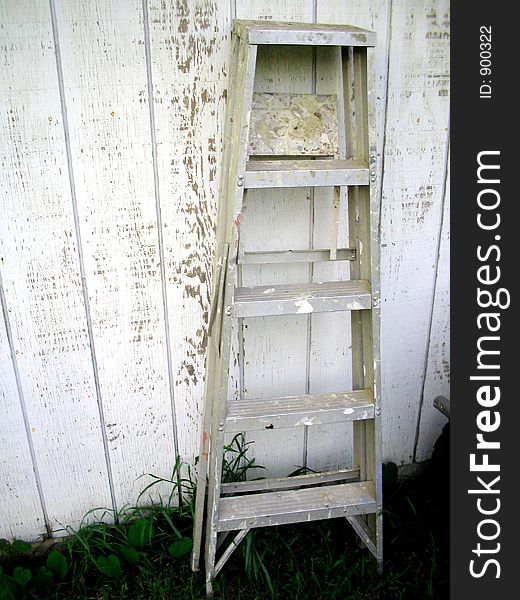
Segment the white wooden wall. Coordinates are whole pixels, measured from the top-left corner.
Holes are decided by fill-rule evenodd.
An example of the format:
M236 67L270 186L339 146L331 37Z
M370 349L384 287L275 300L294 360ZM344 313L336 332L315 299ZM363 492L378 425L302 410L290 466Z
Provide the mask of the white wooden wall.
M0 3L0 303L0 537L35 538L78 523L91 507L119 508L135 500L149 473L168 477L177 453L190 464L196 456L204 374L211 269L227 76L231 17L347 23L377 31L377 110L382 190L382 352L384 419L384 458L401 464L427 459L445 420L431 405L438 393L449 394L449 187L448 183L449 1L443 0L5 0ZM246 334L245 395L292 393L348 387L349 329L344 315L316 315L269 321L250 320ZM258 239L280 249L289 242L284 224L291 223L292 245L323 244L327 239L317 207L329 207L328 194L288 190L276 205L264 191L251 198L244 226L245 242L252 245L251 227ZM275 472L290 472L307 461L312 468L333 467L339 457L348 460L345 442L348 431L338 426L330 432L313 428L276 437L276 461L260 434L253 447L257 460ZM313 57L291 50L261 54L257 89L327 91L331 85L326 50ZM341 277L345 272L294 265L276 276L286 281ZM275 274L266 269L244 271L244 282L274 282ZM264 217L275 212L279 226Z

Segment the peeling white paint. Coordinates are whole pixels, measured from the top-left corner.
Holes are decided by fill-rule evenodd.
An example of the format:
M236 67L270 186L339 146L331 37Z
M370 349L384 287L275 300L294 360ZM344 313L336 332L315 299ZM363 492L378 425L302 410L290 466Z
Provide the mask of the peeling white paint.
M349 306L350 310L362 310L366 307L364 305L357 301L352 301L354 302L349 303Z
M312 313L313 311L313 306L305 299L301 299L303 300L296 301L294 305L298 307L297 314L305 314Z
M306 417L304 417L296 423L297 426L304 425L306 426L310 426L314 425L314 419L316 419L316 417L310 417L312 418Z

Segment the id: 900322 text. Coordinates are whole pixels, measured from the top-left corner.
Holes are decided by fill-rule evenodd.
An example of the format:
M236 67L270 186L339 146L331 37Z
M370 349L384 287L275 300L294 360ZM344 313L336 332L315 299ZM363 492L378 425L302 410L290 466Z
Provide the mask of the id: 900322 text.
M491 99L492 95L492 81L491 77L492 73L492 26L481 26L480 28L479 65L480 69L481 83L479 89L479 97L482 99Z

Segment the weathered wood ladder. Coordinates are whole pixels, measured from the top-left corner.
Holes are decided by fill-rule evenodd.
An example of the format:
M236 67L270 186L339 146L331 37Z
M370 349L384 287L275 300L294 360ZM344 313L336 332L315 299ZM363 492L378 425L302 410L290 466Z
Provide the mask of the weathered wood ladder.
M379 331L379 212L376 176L375 118L372 70L375 33L348 26L237 20L234 24L217 239L212 308L209 325L210 341L206 367L206 385L196 502L192 569L198 570L204 512L206 516L206 578L208 595L212 594L212 581L251 528L345 516L382 568L382 504ZM243 318L323 312L350 311L352 336L352 391L252 400L227 401L233 321L238 320L240 331ZM226 433L246 432L352 421L355 468L292 477L228 483L222 481L223 457ZM273 252L245 252L241 246L240 223L245 204L244 192L252 188L292 188L334 187L330 248ZM333 46L337 76L337 95L253 93L258 44ZM242 263L318 262L350 260L350 280L250 288L240 287ZM338 248L338 224L341 206L346 200L350 248ZM229 532L239 530L216 562L217 551Z

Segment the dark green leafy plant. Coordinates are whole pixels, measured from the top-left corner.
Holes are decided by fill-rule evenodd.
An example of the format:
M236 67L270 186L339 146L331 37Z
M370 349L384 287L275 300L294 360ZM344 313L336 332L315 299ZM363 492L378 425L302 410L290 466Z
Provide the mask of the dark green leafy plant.
M119 550L121 554L126 561L131 564L136 564L141 560L141 555L139 551L132 547L126 546L122 545L124 546L120 546Z
M32 577L32 573L29 569L19 566L14 568L12 576L16 583L22 587L24 587L28 584Z
M17 560L23 556L29 554L32 549L31 544L20 540L15 539L11 542L4 539L0 539L0 560L4 561L7 560Z
M10 549L11 553L20 555L27 554L31 551L31 545L27 542L15 539L11 544Z
M0 600L15 600L15 585L11 578L4 574L3 568L0 564Z
M109 577L119 577L121 574L121 566L118 556L111 554L107 556L101 556L96 559L95 563L100 572L105 575Z
M45 572L41 576L43 579L47 578L47 571L58 581L62 580L66 577L68 570L68 563L66 558L60 551L54 550L48 554L46 562L46 568Z
M38 570L34 579L34 583L37 588L45 588L49 586L53 583L54 579L53 574L48 568L44 566L40 566Z
M55 550L50 551L45 558L33 557L31 544L16 539L11 543L5 540L0 540L0 559L8 569L0 566L0 600L10 600L21 597L33 598L41 596L36 590L46 589L53 584L57 584L66 578L69 567L67 559L62 552ZM41 564L42 560L46 564Z
M146 518L139 518L130 525L127 534L127 538L128 546L133 547L142 548L146 545L151 545L153 534L153 521Z
M74 576L76 580L88 578L93 568L105 577L116 578L121 576L124 565L135 567L142 573L151 573L167 557L173 558L183 556L191 551L192 539L186 534L191 533L192 513L191 500L194 488L190 469L178 459L169 479L150 474L151 481L138 496L138 501L143 503L122 509L117 515L106 509L99 515L99 508L86 515L83 525L76 531L68 529L72 536L69 546L70 559L74 564ZM144 500L152 500L152 493L159 489L167 494L154 494L155 502L144 505ZM88 523L94 512L98 518L94 523Z
M173 542L169 545L168 550L169 555L173 558L181 558L185 556L191 552L193 544L192 538L187 537L183 537Z

